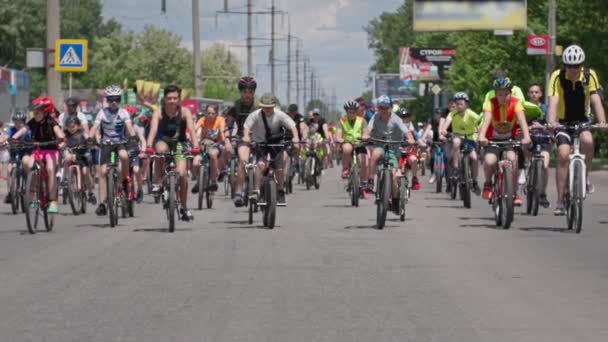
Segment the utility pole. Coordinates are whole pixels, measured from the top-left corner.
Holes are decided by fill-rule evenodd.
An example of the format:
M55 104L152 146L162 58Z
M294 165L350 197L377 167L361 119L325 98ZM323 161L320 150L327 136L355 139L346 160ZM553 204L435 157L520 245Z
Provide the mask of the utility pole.
M290 104L291 102L291 91L290 93L291 87L291 37L290 16L288 16L288 26L287 47L287 103Z
M551 74L555 68L555 62L554 58L556 42L556 0L549 0L548 19L548 29L550 41L549 47L550 49L548 56L547 54L546 68L545 103L548 103L548 95L549 83Z
M315 84L314 86L315 81L314 70L311 70L310 81L310 88L311 100L312 102L315 98Z
M304 110L306 110L307 104L307 61L305 58L304 62L303 71L303 99L304 103L303 106Z
M296 95L296 99L295 103L297 104L301 104L300 99L300 86L299 67L299 61L300 45L300 41L298 40L296 48Z
M276 97L276 86L275 63L275 0L271 0L271 48L270 53L271 75L271 91Z
M54 103L58 104L62 102L61 87L61 79L59 73L54 68L55 54L60 52L55 50L55 41L60 38L60 0L47 0L47 63L46 67L47 85L47 95L53 98ZM51 50L53 55L51 58Z
M246 42L247 48L247 68L248 76L253 76L252 41L252 0L247 0L247 44Z
M202 80L201 53L200 48L200 19L199 0L192 0L192 19L193 41L193 55L194 77L194 87L196 97L203 97Z

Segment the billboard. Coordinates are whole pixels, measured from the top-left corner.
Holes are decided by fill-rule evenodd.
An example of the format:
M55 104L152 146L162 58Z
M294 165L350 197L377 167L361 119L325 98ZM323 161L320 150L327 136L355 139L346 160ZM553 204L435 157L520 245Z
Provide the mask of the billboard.
M408 100L412 99L417 95L418 91L417 83L411 80L401 80L399 74L376 74L374 80L374 98L375 98L381 95L388 95L394 100Z
M446 71L450 69L453 57L456 53L455 49L445 48L412 48L404 47L399 50L400 77L402 80L425 81L436 81L444 79Z
M414 5L414 31L455 31L478 30L525 30L527 27L527 5L526 0L464 1L424 0L415 0Z
M550 50L549 35L529 35L527 42L527 55L549 55Z

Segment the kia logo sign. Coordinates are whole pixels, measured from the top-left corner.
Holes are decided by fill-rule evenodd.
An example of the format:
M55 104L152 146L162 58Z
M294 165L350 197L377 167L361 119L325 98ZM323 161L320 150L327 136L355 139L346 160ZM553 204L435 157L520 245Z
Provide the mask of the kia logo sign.
M535 37L531 39L530 40L530 44L533 46L538 47L542 47L546 44L546 40L542 37Z

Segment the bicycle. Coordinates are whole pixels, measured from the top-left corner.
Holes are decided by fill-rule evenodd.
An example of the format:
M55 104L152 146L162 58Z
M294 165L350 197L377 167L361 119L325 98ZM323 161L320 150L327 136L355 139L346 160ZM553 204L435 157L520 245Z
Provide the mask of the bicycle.
M262 209L263 215L263 225L271 229L275 228L276 218L276 210L277 206L286 206L283 204L278 204L277 201L278 192L277 187L277 182L275 174L276 163L276 159L281 157L282 153L285 149L286 143L279 143L275 144L265 143L256 143L255 145L260 148L268 149L272 149L274 153L266 152L267 167L263 175L263 182L260 195L262 202L258 202L257 205Z
M87 205L87 193L85 189L87 182L87 178L82 169L87 167L86 158L88 158L84 154L88 153L88 147L84 145L80 145L67 148L65 150L76 156L76 161L67 168L67 173L65 177L67 181L67 199L74 215L85 214Z
M118 169L118 161L116 147L124 144L127 142L125 141L114 142L106 140L99 144L103 147L107 147L111 148L109 159L107 166L106 181L106 185L107 193L106 191L107 200L108 214L111 228L114 228L118 223L118 213L120 207L123 211L122 215L125 219L127 210L126 205L126 198L120 183L120 172Z
M238 165L239 161L237 153L237 148L233 145L232 153L228 165L227 174L225 178L225 191L226 195L230 194L231 199L234 199L235 195L235 183L237 179L238 173ZM233 137L230 138L230 144L238 140Z
M407 151L402 150L400 159L399 164L402 165L401 174L397 179L399 198L399 206L393 206L394 212L400 217L400 221L405 222L406 206L409 201L411 197L411 184L410 180L411 172L410 168L407 167L407 159L409 159L410 153ZM407 143L404 142L400 145L403 147L408 147Z
M552 137L542 134L531 134L532 146L532 155L527 170L527 182L524 188L526 195L526 212L528 215L537 216L539 209L540 197L544 192L544 185L545 181L544 176L544 158L541 153L542 151L542 145L553 141Z
M182 220L179 214L180 204L180 200L177 194L180 190L179 186L180 182L178 183L179 175L176 169L176 162L175 157L178 155L174 148L169 150L171 151L164 153L156 153L150 157L153 160L162 158L164 161L165 172L162 181L161 187L159 192L162 203L165 210L169 225L168 230L171 233L175 231L175 214L177 213L178 219ZM185 159L190 159L193 157L184 155Z
M13 164L9 177L9 191L11 210L13 214L17 214L20 210L25 213L25 185L27 180L24 169L19 157L25 149L22 146L18 141L11 141L10 145L10 152L16 156L15 160L11 160L11 164Z
M214 197L214 191L209 190L210 182L210 158L207 150L207 146L203 144L200 154L202 158L201 163L197 180L199 189L198 194L198 209L201 210L203 209L203 201L206 200L206 206L208 209L212 208Z
M445 167L444 160L445 156L443 148L443 142L432 142L432 147L434 147L433 158L433 163L435 179L436 187L436 193L442 193L442 179L445 174Z
M306 152L306 157L304 169L304 180L306 184L306 189L309 190L314 185L315 189L319 189L320 187L321 178L323 166L322 158L320 158L317 148L317 144L311 141Z
M287 151L289 158L289 160L286 172L285 190L287 194L293 194L293 180L295 177L297 170L298 161L295 152L293 145L289 144L287 147Z
M48 198L50 192L48 181L48 175L46 165L46 160L42 156L41 147L53 147L57 146L57 142L53 141L51 142L34 142L27 145L33 148L32 154L33 164L28 173L26 182L25 203L25 207L26 223L30 234L34 234L37 232L38 220L42 215L46 231L51 232L54 226L54 215L48 212L49 201Z
M351 201L351 206L358 207L359 205L359 200L362 194L361 193L360 166L358 160L358 156L357 149L366 145L357 141L356 145L353 143L351 162L349 170L348 179L347 191L349 192Z
M461 139L460 150L458 151L460 158L459 167L456 169L452 169L452 176L451 198L456 199L456 192L460 191L460 198L463 202L463 206L466 208L471 208L471 192L473 191L474 183L472 175L472 168L470 154L475 150L472 146L473 141L461 135L456 135L452 134L452 138L457 137Z
M585 155L581 153L580 146L580 135L583 131L598 128L598 125L593 125L580 123L569 125L561 125L557 128L562 131L566 131L572 138L572 147L568 167L568 173L564 198L565 206L566 210L567 226L569 230L574 229L577 234L580 234L582 230L583 202L586 198L586 172Z
M392 167L390 164L390 160L394 153L390 149L391 146L399 145L400 146L406 143L402 141L384 140L380 139L370 138L371 142L383 145L383 155L381 167L377 169L378 185L376 193L376 207L377 205L376 219L377 229L384 229L388 209L392 193Z
M499 149L498 162L498 166L492 177L492 182L493 192L491 201L497 227L502 226L503 229L509 229L514 217L514 210L513 197L514 191L513 176L513 165L511 161L507 160L504 153L507 149L511 150L522 145L519 141L510 140L504 141L489 141L488 146Z

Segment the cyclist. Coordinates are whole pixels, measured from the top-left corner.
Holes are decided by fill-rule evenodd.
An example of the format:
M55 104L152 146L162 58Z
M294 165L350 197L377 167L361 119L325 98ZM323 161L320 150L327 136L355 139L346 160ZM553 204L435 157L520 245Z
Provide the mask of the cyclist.
M288 108L288 114L296 124L296 127L298 131L298 137L299 141L303 142L308 134L308 127L305 118L298 112L298 108L297 104L291 104ZM299 171L300 159L300 152L302 146L298 145L293 146L293 151L295 158L296 163L292 167ZM286 140L291 140L292 136L290 131L286 131Z
M448 115L443 125L440 130L440 139L444 140L449 128L451 127L452 132L464 137L466 141L462 141L461 137L453 137L452 142L452 151L454 151L452 158L452 165L454 171L460 169L460 149L463 143L467 145L464 147L471 150L469 157L472 163L471 171L471 175L473 179L473 192L479 195L481 192L477 181L479 164L476 149L477 133L478 129L479 115L469 108L469 98L467 94L463 92L458 92L452 98L455 104L456 110Z
M193 220L193 216L187 205L188 189L187 164L185 156L188 139L186 135L186 129L190 132L195 132L192 115L189 109L181 107L179 103L181 98L181 88L175 85L169 85L164 88L164 94L161 109L154 112L150 124L150 130L147 140L147 153L151 155L155 153L168 153L170 148L176 152L175 160L176 166L176 170L179 175L179 196L181 204L180 214L183 221L188 221ZM157 194L160 190L160 184L164 171L164 164L163 159L158 159L155 163L155 173L156 177L152 192ZM191 154L197 156L200 152L199 144L195 134L190 134L189 139L192 147ZM158 134L158 141L154 142Z
M26 124L27 114L22 111L16 111L11 118L13 126L8 129L7 133L0 136L0 144L6 143L9 139L15 142L19 141L20 142L26 141L30 139L31 135L29 128ZM9 154L8 175L10 175L13 167L21 160L22 166L29 165L29 151L25 148L20 150L9 150ZM5 203L11 203L10 191L5 198ZM7 189L10 189L10 176L7 179Z
M141 124L140 120L143 116L136 120L137 112L138 112L136 106L126 105L122 108L129 113L135 133L136 140L130 141L127 143L127 147L131 166L133 170L133 174L137 185L137 191L135 195L136 201L138 204L143 202L143 172L145 152L147 148L145 132L145 128Z
M511 92L511 96L515 97L520 100L523 105L525 98L523 92L521 88L513 84ZM491 88L486 94L484 99L483 108L485 108L488 106L490 99L496 96L495 90ZM506 75L504 71L500 69L493 72L493 81L506 78ZM483 116L481 116L480 120L483 120Z
M582 48L576 45L571 45L564 50L562 57L563 67L553 72L550 81L548 115L547 121L553 129L560 124L586 123L590 122L590 107L592 106L596 116L598 127L606 128L606 118L601 98L598 92L599 88L599 80L594 70L583 66L585 59L585 54ZM556 134L558 162L556 170L557 190L558 197L554 215L565 215L563 200L568 170L569 157L571 150L572 138L567 132L561 131ZM585 161L587 165L587 193L594 193L594 188L588 174L592 168L592 162L594 154L593 137L590 131L585 131L580 134L581 151L585 156Z
M79 103L78 99L74 97L71 97L65 100L66 112L61 113L59 116L59 124L62 129L66 130L66 124L68 119L72 117L76 117L79 119L81 127L82 127L85 138L88 137L89 127L87 118L85 114L80 111L78 107Z
M543 120L544 119L546 119L547 111L548 108L546 104L541 101L541 100L543 96L543 92L541 86L537 83L533 83L529 88L527 94L528 98L528 102L535 105L539 108L542 113Z
M64 134L56 122L53 116L56 111L55 107L50 97L39 97L33 100L34 117L27 122L28 127L31 132L31 141L41 143L49 143L64 139ZM64 143L62 142L57 145L43 146L40 150L41 157L45 159L47 169L49 193L48 196L49 201L48 212L53 213L58 212L56 196L57 197L56 171L58 163L59 155L58 148ZM33 159L30 158L29 164L23 165L26 175L33 165Z
M104 216L107 214L106 201L106 181L107 165L113 150L117 151L117 155L120 161L121 167L121 178L123 184L131 181L129 178L129 160L125 144L114 146L103 146L104 142L118 143L124 141L127 132L130 137L136 136L134 130L129 113L125 110L119 107L122 95L122 89L116 85L110 85L105 90L105 96L108 106L100 110L90 131L89 137L97 137L98 132L101 145L99 155L99 165L100 163L98 183L99 205L95 212L99 216Z
M271 93L266 93L261 97L259 105L261 108L255 111L249 115L243 126L243 142L248 144L252 141L256 143L277 143L283 141L285 136L285 130L291 130L292 141L296 146L299 142L298 133L295 122L285 113L275 107L277 104L277 98ZM256 147L257 167L255 170L254 187L258 193L261 186L262 175L265 171L268 165L266 165L266 155L271 154L276 160L277 198L277 202L282 204L286 203L284 185L285 175L283 166L287 163L287 153L283 150L279 151L274 148Z
M244 130L243 126L247 118L256 108L254 100L257 83L253 77L245 76L238 81L238 88L240 92L240 99L236 101L231 109L227 114L227 127L232 127L236 122L235 130L233 130L231 136L235 136L242 139ZM239 158L239 165L235 187L234 205L241 208L244 204L243 186L245 177L245 166L249 159L250 153L250 148L247 144L237 143L237 151Z
M79 148L74 151L65 151L64 156L64 166L66 170L71 165L78 163L84 176L88 183L81 186L86 186L88 190L88 203L96 203L93 185L93 180L89 176L89 169L92 164L90 151L85 147L87 139L86 136L86 130L82 127L84 126L78 117L73 114L63 121L67 147L72 148Z
M362 139L367 123L363 117L357 116L359 109L359 104L354 101L347 101L344 105L346 116L340 118L339 124L337 128L336 137L336 143L341 144L342 156L342 178L347 180L351 163L353 149L354 147L358 157L358 162L360 166L361 196L364 200L372 197L367 191L367 172L368 168L367 155L367 150L365 146L360 146L355 148L355 144Z
M436 108L433 114L429 120L429 124L423 134L424 137L430 138L431 142L439 143L440 133L439 135L440 128L444 119L448 113L440 108ZM429 183L432 184L436 181L436 177L434 171L434 163L432 159L436 148L436 147L432 145L430 157L431 156L430 168L431 176L429 179ZM451 126L447 129L451 131Z
M500 141L514 139L518 139L518 125L521 127L523 138L520 143L527 146L530 142L530 137L522 103L519 99L511 95L512 83L508 77L496 79L493 83L493 87L497 96L491 98L484 110L484 117L480 132L479 143L484 146L488 144L489 140ZM484 168L485 180L482 197L489 200L492 196L492 185L491 181L498 161L499 150L497 148L485 146L484 151ZM517 184L517 156L515 150L506 151L506 158L514 165L513 170L513 184ZM517 206L521 206L523 200L518 196L514 185L513 190L513 204Z
M219 170L224 166L222 154L226 154L231 155L232 151L232 147L230 143L226 142L224 134L225 130L225 122L224 118L218 115L219 106L215 104L211 104L207 106L207 114L200 119L197 124L197 130L200 131L200 140L202 144L206 145L209 157L210 167L210 174L209 191L217 191L218 187L217 182ZM194 172L198 175L199 169L201 167L202 157L199 155L194 158L193 164L194 168ZM199 183L198 182L192 187L192 193L199 193Z
M357 102L359 106L358 111L358 116L364 118L366 122L370 122L369 121L374 114L374 113L366 103L365 99L363 97L359 97L355 99L355 102Z
M325 169L329 166L330 147L333 143L333 137L329 131L329 127L326 120L321 116L321 112L319 108L314 108L312 111L312 117L309 121L309 125L313 123L318 124L319 128L318 133L324 138L324 143L320 145L320 148L324 157L323 163Z
M403 141L407 136L407 142L412 145L416 143L411 133L399 117L391 112L392 102L390 98L386 95L381 95L377 101L378 113L370 120L369 124L364 133L363 139L367 140L369 137L382 140L389 139L395 141ZM390 164L393 170L393 179L392 208L398 207L399 200L398 193L397 178L401 173L398 167L397 156L399 152L399 146L394 146L390 154ZM384 156L384 147L375 145L371 154L370 171L369 178L376 174L377 164Z
M403 170L404 163L407 169L412 171L412 190L420 190L421 186L417 177L418 167L418 159L416 146L410 145L401 149L401 156L399 160L399 169ZM406 140L414 139L414 141L418 141L422 148L426 146L425 142L417 138L412 120L411 113L405 108L399 108L396 113L401 119L408 130Z

